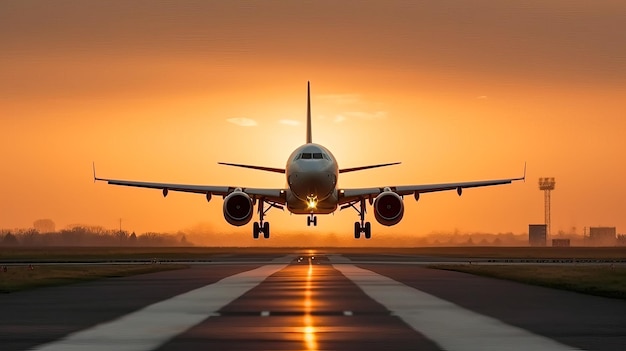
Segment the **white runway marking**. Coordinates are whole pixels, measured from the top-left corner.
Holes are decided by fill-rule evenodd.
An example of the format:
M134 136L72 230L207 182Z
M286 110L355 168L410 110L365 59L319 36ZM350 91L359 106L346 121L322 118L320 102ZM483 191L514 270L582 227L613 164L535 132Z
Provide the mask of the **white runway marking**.
M112 321L98 325L88 329L71 334L64 338L57 341L35 347L34 350L55 351L72 351L76 350L103 351L107 350L126 351L138 351L153 350L174 337L214 315L220 309L259 284L271 275L283 269L292 260L293 255L275 260L270 264L225 278L217 282L151 305Z
M507 350L511 351L544 350L560 351L577 349L517 327L509 325L499 320L479 314L376 273L349 264L350 260L337 256L329 256L334 268L356 284L369 296L383 305L415 330L421 333L446 350L455 351L472 351Z

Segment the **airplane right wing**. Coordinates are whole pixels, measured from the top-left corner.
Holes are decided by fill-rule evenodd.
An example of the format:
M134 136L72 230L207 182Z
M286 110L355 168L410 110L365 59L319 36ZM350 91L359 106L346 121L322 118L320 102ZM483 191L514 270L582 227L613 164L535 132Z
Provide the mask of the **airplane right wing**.
M196 185L182 184L162 183L122 180L102 178L96 177L94 171L94 181L104 181L111 185L135 187L154 189L159 189L163 191L163 196L167 196L170 191L184 192L202 194L206 195L208 200L213 195L224 197L238 189L247 194L253 199L263 199L278 204L284 204L286 196L286 189L262 188L253 188L226 186Z
M279 173L285 173L285 169L261 166L250 165L240 164L228 163L222 162L218 162L218 164L223 165L238 167L246 168L265 171Z

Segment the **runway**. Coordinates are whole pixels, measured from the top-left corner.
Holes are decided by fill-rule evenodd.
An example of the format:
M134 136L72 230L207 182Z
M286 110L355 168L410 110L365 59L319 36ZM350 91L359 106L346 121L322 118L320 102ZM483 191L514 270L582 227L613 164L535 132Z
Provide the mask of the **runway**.
M404 256L362 255L303 251L290 254L247 256L226 255L207 264L197 263L187 269L120 278L0 295L0 350L215 350L608 350L626 350L626 302L622 301L474 276L462 273L429 269L419 264L408 264L430 259Z

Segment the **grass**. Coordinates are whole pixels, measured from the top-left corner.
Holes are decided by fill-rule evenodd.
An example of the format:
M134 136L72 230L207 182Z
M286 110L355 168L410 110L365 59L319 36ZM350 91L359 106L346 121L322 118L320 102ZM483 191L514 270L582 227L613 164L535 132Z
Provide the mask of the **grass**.
M600 296L613 298L626 299L626 267L622 266L602 265L581 266L571 265L556 266L552 265L432 265L431 268L464 272L477 275L509 280L530 284Z
M151 260L155 258L159 260L178 259L185 260L208 259L214 256L245 253L254 254L276 254L290 252L290 249L280 248L222 248L200 247L13 247L9 248L5 247L0 247L0 261L24 260L53 260L57 261L102 260Z
M183 260L210 259L215 256L235 254L285 254L303 250L303 248L239 248L231 247L223 248L201 247L42 247L38 248L20 247L0 248L0 261L25 260L65 260L69 261L88 260L109 260L113 259L148 260L155 258L160 260L177 259ZM626 258L626 247L568 247L564 248L554 247L430 247L408 248L310 248L328 253L347 254L381 254L449 257L490 258L497 259L501 258L522 259L595 259L622 260Z
M0 293L8 293L40 287L62 285L94 280L103 278L120 277L178 269L189 267L184 265L164 264L154 264L152 265L56 265L28 266L7 266L7 272L0 268Z
M67 262L127 260L149 261L155 259L160 261L175 260L211 260L220 256L239 255L282 255L304 250L300 248L237 248L185 247L44 247L38 248L20 247L0 248L0 262L42 262L46 261ZM536 265L446 265L432 266L437 268L461 271L475 274L597 295L626 299L626 267L618 266L612 269L607 266L585 266L572 264L564 266ZM626 259L626 247L571 247L567 248L547 247L421 247L419 248L310 248L324 253L347 254L376 254L491 259L563 259L623 261ZM10 292L42 286L58 285L108 277L125 276L187 267L183 265L160 264L162 265L85 265L81 266L59 265L40 265L31 271L25 266L9 266L7 273L0 272L0 292Z

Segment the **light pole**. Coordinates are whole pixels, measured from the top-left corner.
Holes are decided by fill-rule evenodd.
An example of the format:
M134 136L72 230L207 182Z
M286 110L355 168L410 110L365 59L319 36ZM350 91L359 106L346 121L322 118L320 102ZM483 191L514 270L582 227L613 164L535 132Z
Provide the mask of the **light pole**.
M544 191L544 204L546 231L547 236L550 237L551 232L550 221L550 195L551 191L555 189L555 177L546 177L544 178L539 178L539 189Z

